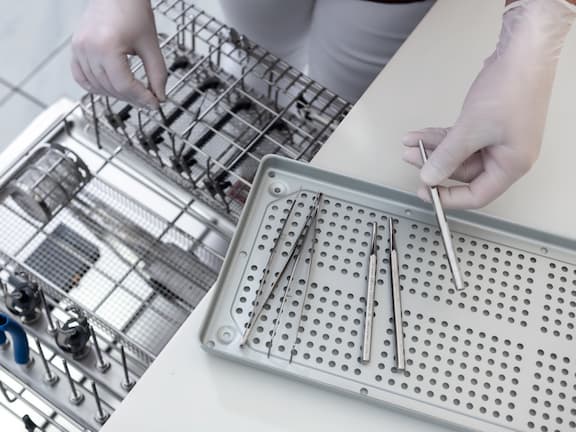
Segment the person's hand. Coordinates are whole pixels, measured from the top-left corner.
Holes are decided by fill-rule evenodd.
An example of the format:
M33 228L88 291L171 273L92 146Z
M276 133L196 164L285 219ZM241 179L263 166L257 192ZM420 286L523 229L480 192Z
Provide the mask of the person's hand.
M83 88L90 92L115 97L141 107L156 108L160 102L165 101L165 89L167 77L167 71L159 45L153 13L149 0L90 0L88 7L74 36L72 44L73 52L71 67L74 78ZM130 69L128 55L137 55L142 59L148 80L148 86L135 78Z
M422 167L420 175L423 184L417 192L422 199L430 201L426 185L432 186L439 185L450 178L462 182L454 186L439 188L442 202L448 208L480 208L499 196L532 167L539 154L557 62L565 38L576 15L576 9L565 0L526 0L514 3L504 15L501 35L496 51L485 61L484 66L470 89L457 122L452 128L431 128L409 133L404 137L405 151L404 160L416 166L423 166L417 145L420 138L430 153L428 162Z

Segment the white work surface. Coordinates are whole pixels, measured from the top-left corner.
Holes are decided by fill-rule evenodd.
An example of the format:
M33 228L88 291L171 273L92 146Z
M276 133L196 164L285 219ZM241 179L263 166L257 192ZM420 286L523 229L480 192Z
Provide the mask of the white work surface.
M283 431L372 431L435 432L449 430L398 413L216 358L203 352L199 343L199 332L210 294L182 327L104 428L102 432L147 431L215 431L228 430L258 432ZM420 127L450 125L457 115L462 100L484 57L488 55L495 45L504 0L440 0L393 60L378 78L314 161L316 165L404 190L415 191L418 171L401 162L401 138L405 131ZM551 109L543 154L534 169L501 199L487 209L491 214L576 239L575 202L571 188L575 183L576 146L573 142L573 101L576 95L576 34L572 34L563 58Z

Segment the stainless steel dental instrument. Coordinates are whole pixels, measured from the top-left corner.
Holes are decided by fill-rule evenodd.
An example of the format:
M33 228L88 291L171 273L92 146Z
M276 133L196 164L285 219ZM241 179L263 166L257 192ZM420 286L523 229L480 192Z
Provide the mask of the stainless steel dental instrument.
M267 353L268 358L270 357L275 337L277 333L280 326L281 320L286 304L291 292L296 271L301 259L302 255L299 251L296 257L295 255L293 258L294 263L289 277L288 284L286 290L282 299L281 305L278 311L273 330L268 344Z
M390 269L393 304L393 311L396 346L396 368L399 370L405 370L406 366L403 325L403 318L399 272L399 265L398 254L394 230L394 222L392 217L388 217L389 245Z
M264 306L268 300L272 292L276 289L297 249L301 242L300 243L301 238L305 237L309 229L312 219L316 213L319 205L322 194L321 193L317 193L314 198L313 204L309 214L307 216L304 224L301 230L298 234L295 241L287 255L287 258L285 263L280 270L276 279L272 282L269 290L265 296L262 302L256 302L254 312L250 319L249 325L246 328L240 346L244 346L248 339L253 325L258 318ZM288 224L288 216L284 223L283 228ZM280 239L279 235L277 242Z
M444 245L449 264L453 277L454 284L457 290L464 290L464 284L455 252L450 231L444 210L442 206L437 186L431 186L429 189L432 202L435 212ZM428 160L426 151L422 140L419 140L419 147L422 159L425 164Z
M276 253L282 237L288 224L288 222L294 210L297 199L296 197L291 204L278 236L275 241L267 261L263 271L262 278L259 283L259 287L256 293L256 297L254 301L254 309L248 323L244 330L240 344L242 347L247 342L251 329L256 319L256 310L259 304L260 298L263 294L264 285L266 284L266 280L271 268L269 268ZM297 196L301 193L299 191Z
M308 234L312 230L308 229L307 230L298 241L297 251L293 257L294 263L289 278L287 287L279 309L274 327L268 346L267 356L270 357L274 340L281 322L282 316L287 302L291 295L291 291L294 284L295 274L303 255L303 250ZM315 206L313 209L312 220L316 227L319 207ZM320 202L322 194L319 194L318 199L318 203Z
M366 300L365 320L363 345L362 354L362 363L366 364L370 361L372 340L372 333L374 314L375 291L377 264L377 248L376 244L377 236L378 224L375 222L372 223L372 230L370 248L367 291Z
M306 286L302 295L302 299L299 305L298 320L296 327L296 334L290 353L289 363L292 363L293 358L296 353L296 346L298 343L298 336L303 319L303 315L310 286L311 280L312 270L314 266L314 260L316 245L318 219L316 216L313 221L313 226L311 227L312 235L312 239L310 251L309 265L306 280ZM317 211L317 215L320 211L322 194L320 196L320 200Z

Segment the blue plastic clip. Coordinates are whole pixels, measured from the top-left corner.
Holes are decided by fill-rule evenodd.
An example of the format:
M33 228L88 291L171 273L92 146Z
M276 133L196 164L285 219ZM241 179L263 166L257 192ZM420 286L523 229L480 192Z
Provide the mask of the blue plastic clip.
M11 336L14 349L14 359L17 364L25 365L29 363L30 359L28 342L26 333L20 324L5 314L0 313L0 345L6 343L6 332L8 332Z

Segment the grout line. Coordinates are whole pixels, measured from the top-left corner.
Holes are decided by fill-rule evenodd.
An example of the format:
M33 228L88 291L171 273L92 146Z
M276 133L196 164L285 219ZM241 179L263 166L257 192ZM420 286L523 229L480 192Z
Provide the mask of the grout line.
M64 41L48 54L48 56L43 59L36 67L34 67L30 73L24 77L22 81L17 84L17 87L21 88L30 81L30 79L36 75L36 73L40 71L45 66L55 57L67 47L71 41L72 37L70 34Z
M73 36L70 35L54 49L36 66L21 80L18 84L14 85L1 78L0 77L0 82L10 88L13 91L0 99L0 106L2 105L16 93L21 95L42 108L47 108L46 104L22 89L29 81L55 57L63 51L69 44Z
M22 89L17 87L0 77L0 84L2 84L10 89L10 92L4 97L0 101L0 107L10 100L13 96L17 94L21 96L43 109L47 108L49 106L38 99L34 96L30 94Z

